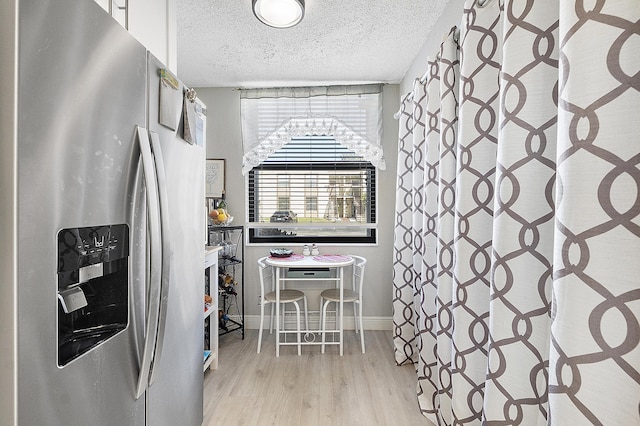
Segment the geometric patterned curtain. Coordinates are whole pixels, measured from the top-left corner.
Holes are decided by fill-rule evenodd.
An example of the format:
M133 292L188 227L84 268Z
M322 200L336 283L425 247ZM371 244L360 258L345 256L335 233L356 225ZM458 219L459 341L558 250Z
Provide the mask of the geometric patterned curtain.
M432 372L438 386L430 400L435 400L439 421L447 424L452 422L452 377L453 369L452 358L454 354L453 347L454 320L452 316L454 259L455 205L457 126L459 63L455 27L448 35L440 48L439 69L440 74L439 85L440 112L439 119L439 140L438 147L439 161L437 180L438 202L435 211L431 212L437 216L436 228L437 238L436 246L437 260L434 279L438 282L435 288L435 310L438 314L436 321L429 324L431 327L425 331L435 335L435 348L423 348L423 352L435 354Z
M640 424L640 11L637 0L576 1L467 0L459 32L452 30L427 66L426 82L416 81L412 93L403 99L400 114L394 262L394 344L396 364L411 362L416 366L418 403L423 415L436 424L600 424L623 425Z
M550 364L549 402L551 418L555 421L570 419L586 422L623 425L640 424L640 3L636 0L578 2L574 5L560 3L560 63L558 89L558 141L556 193L556 214Z
M400 111L396 116L399 120L398 161L398 171L396 179L396 194L394 243L393 281L394 285L393 304L394 344L395 359L397 364L401 365L407 362L415 362L417 356L415 339L416 335L414 305L413 236L413 138L413 108L410 96L402 100Z

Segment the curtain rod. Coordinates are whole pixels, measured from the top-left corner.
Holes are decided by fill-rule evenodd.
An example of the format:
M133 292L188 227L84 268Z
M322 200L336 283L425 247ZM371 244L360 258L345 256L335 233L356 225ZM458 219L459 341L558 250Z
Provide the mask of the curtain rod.
M456 43L459 43L460 32L460 28L456 27L454 31L453 32L453 38ZM429 74L429 70L427 70L419 79L420 84L425 84L427 80ZM443 37L443 42L445 41L448 36L451 32L447 33L445 33ZM437 59L440 59L440 54L439 52L436 56ZM481 2L484 0L480 0ZM485 0L483 1L487 1L489 0Z
M399 119L401 113L403 108L403 104L407 101L412 99L414 94L413 91L410 91L402 98L400 104L401 104L399 110L393 115L394 119Z
M422 84L425 84L427 80L429 74L429 70L427 70L423 75L423 76L419 78L419 82Z

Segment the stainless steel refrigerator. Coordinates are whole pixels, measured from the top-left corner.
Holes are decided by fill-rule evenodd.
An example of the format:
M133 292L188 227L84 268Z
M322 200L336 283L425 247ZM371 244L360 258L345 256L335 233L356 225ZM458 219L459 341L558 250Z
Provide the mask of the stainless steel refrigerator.
M202 420L203 397L204 181L204 110L193 94L141 45L94 2L87 0L12 0L0 5L0 95L0 303L0 425L199 425Z

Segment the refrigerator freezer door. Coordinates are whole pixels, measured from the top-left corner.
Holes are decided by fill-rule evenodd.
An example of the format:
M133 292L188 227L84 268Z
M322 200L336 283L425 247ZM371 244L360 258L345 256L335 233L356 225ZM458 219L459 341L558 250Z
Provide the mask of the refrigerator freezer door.
M201 238L205 231L202 216L202 209L204 205L204 175L205 155L203 146L192 145L182 140L182 120L177 120L179 126L174 130L159 124L160 70L165 67L149 54L149 111L148 126L153 139L155 132L160 143L164 162L168 199L168 210L161 213L170 220L170 236L172 258L164 337L161 356L154 364L153 371L155 379L147 391L147 404L149 408L149 425L200 425L202 421L203 397L203 302L204 280L204 246ZM183 94L184 86L179 83L179 93ZM177 108L175 113L180 114L183 108Z
M132 188L137 169L139 153L134 144L135 125L144 125L146 116L146 50L93 1L60 0L46 1L20 1L18 47L18 225L18 340L18 424L26 425L145 425L145 398L136 400L134 395L138 370L137 353L130 317L128 327L60 368L57 362L57 315L64 314L57 296L57 235L60 230L111 224L129 224ZM141 261L131 255L128 265Z

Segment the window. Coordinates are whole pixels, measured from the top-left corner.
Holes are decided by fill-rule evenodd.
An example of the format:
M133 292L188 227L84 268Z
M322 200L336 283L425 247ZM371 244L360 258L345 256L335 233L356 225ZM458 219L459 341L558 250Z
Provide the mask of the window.
M290 200L289 196L278 196L277 209L280 210L289 210L290 206Z
M318 208L318 197L316 196L306 196L305 199L305 213L310 212L306 215L310 215L314 213L312 212L317 212Z
M241 116L243 140L242 174L247 176L248 235L250 243L284 244L293 242L306 243L376 243L376 169L385 169L384 153L381 145L382 127L382 86L378 84L366 85L258 89L241 89Z
M371 163L339 143L332 136L306 136L296 138L272 154L264 161L249 172L248 186L249 202L249 242L281 243L294 242L313 243L376 243L376 169Z

